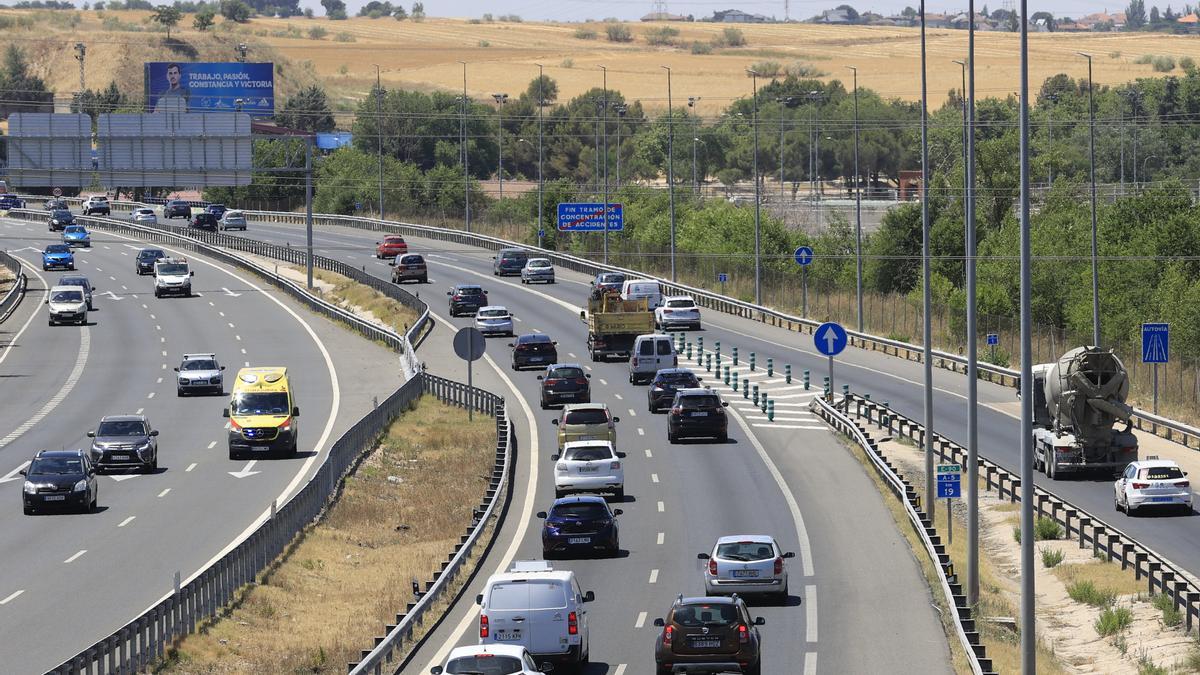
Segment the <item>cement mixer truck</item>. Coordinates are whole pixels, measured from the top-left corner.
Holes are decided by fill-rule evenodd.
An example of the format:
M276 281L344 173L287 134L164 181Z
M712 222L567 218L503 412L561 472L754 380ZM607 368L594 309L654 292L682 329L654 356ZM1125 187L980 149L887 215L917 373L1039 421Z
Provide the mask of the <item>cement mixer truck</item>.
M1128 373L1114 352L1096 347L1080 347L1065 353L1056 363L1035 365L1033 369L1034 417L1034 466L1053 480L1068 472L1101 471L1118 474L1130 463L1138 459L1138 440L1131 430L1130 418L1133 410L1126 402L1129 390ZM1112 428L1118 422L1124 423L1124 430Z

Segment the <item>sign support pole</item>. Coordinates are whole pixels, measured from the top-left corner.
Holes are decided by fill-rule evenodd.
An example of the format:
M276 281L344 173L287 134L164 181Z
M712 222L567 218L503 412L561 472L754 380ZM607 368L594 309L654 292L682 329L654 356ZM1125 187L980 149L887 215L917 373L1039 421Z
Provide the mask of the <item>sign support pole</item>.
M467 364L467 370L468 388L470 391L473 387L473 359L468 359ZM475 349L474 344L475 332L469 332L468 337L469 347L468 351L473 354ZM468 414L468 420L473 422L473 407L469 402L467 406Z
M807 319L808 290L807 277L807 265L802 268L802 317Z
M1156 416L1158 413L1158 398L1159 382L1158 373L1159 371L1157 362L1153 364L1153 398L1152 411Z
M834 360L832 354L828 358L829 384L829 401L832 405L835 401L834 393L835 389L834 380Z
M306 269L307 289L311 291L313 287L313 178L312 155L313 136L307 136L305 140L305 195L306 223Z

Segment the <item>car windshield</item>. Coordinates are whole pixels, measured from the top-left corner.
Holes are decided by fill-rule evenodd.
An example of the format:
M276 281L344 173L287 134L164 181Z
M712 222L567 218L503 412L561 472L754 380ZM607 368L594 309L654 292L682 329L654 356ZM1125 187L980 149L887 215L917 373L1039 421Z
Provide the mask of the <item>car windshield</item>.
M694 301L690 299L682 299L680 300L671 300L666 303L666 306L670 308L691 308L695 307Z
M527 261L527 254L523 252L506 252L501 254L501 261L505 263L512 263L519 262L523 264Z
M699 382L695 375L689 372L669 372L665 373L661 372L657 374L655 384L668 384L676 387L697 386Z
M137 420L115 420L102 422L97 429L96 436L101 436L105 437L114 436L141 436L146 434L146 426L144 422Z
M1152 467L1141 469L1139 473L1139 478L1149 480L1163 480L1182 479L1184 476L1182 471L1179 467L1167 466Z
M598 519L605 519L609 517L609 513L606 505L601 503L593 502L581 502L577 503L561 504L553 508L552 516L557 518Z
M65 245L61 244L55 244L53 245L49 245L45 250L46 253L65 253L70 251L70 248Z
M65 232L70 233L83 233L87 230L82 226L76 225L66 226Z
M182 275L188 272L187 266L183 264L160 264L157 268L158 273L166 275Z
M460 657L448 662L444 672L450 674L495 675L509 675L523 673L523 667L520 659L508 656L498 656L490 654Z
M286 392L254 392L252 393L242 393L235 395L231 405L231 413L242 415L288 415L288 396Z
M612 459L613 455L611 449L605 445L592 445L588 446L567 448L562 459L570 461L596 461Z
M490 318L507 318L508 314L507 310L501 309L493 309L487 310L480 311L478 315L481 317Z
M52 293L50 300L55 303L64 303L81 302L83 299L83 294L81 290L62 290Z
M601 409L582 409L569 411L564 416L564 424L569 425L585 425L606 424L609 418L607 410Z
M736 607L731 604L702 604L698 605L683 605L676 608L673 617L674 622L686 627L709 626L725 626L738 621L738 613Z
M194 359L183 362L181 369L183 371L195 371L216 370L217 368L215 361L206 359Z
M160 258L165 256L164 252L160 250L143 250L139 252L138 257L140 259L155 259Z
M52 212L52 217L58 219L64 219L72 217L72 212L65 210L56 210Z
M565 379L582 378L584 377L584 373L582 369L577 367L558 367L551 370L549 374L549 379Z
M456 294L466 296L474 295L478 295L482 294L482 289L477 287L461 287L457 289Z
M745 541L719 544L717 548L716 557L744 562L770 559L775 557L774 549L770 543Z
M693 395L689 396L680 397L679 404L684 410L710 410L721 407L719 399L716 395Z
M49 457L34 460L27 472L28 476L45 475L56 475L79 474L83 473L82 459L77 457Z

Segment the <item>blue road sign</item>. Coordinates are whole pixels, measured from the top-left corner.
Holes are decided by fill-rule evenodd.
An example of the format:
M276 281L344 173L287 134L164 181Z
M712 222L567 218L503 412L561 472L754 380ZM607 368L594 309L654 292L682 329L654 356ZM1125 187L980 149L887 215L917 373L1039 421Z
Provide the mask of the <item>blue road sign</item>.
M813 260L814 254L812 248L807 246L799 246L794 253L794 258L797 264L804 266L810 265Z
M355 205L355 209L357 210L361 210L362 208L362 203L360 202L356 202Z
M936 485L938 498L961 498L961 465L953 464L942 464L937 466Z
M721 283L727 283L728 281L728 274L726 273L719 273L718 276L718 282Z
M987 345L991 346L995 346L999 344L999 338L998 334L994 333L989 333L986 337L987 341Z
M1143 323L1142 328L1142 363L1167 363L1169 359L1169 324L1163 323Z
M543 229L539 229L538 234L539 237L544 237L545 235L545 230Z
M814 343L819 353L828 356L835 356L844 350L848 342L848 336L846 330L839 324L832 322L828 322L820 325L814 332Z
M558 216L557 227L559 231L570 232L604 232L606 222L609 231L623 231L623 204L609 202L607 206L607 218L605 214L605 203L559 203L557 211Z

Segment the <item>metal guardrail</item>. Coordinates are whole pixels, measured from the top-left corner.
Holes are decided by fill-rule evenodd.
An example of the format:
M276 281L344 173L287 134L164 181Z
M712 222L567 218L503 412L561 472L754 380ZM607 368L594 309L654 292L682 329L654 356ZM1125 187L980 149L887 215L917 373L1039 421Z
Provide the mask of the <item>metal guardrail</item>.
M849 437L862 447L877 471L891 490L902 502L912 526L937 572L940 588L948 606L955 608L952 617L956 635L964 650L974 675L985 675L993 672L992 660L986 656L986 649L980 640L973 611L954 572L954 566L933 522L920 507L921 498L914 489L879 452L876 441L869 436L864 429L822 397L816 397L813 402L816 412L839 432Z
M28 280L22 269L21 261L6 252L0 252L0 265L10 270L15 276L15 282L0 301L0 322L4 321L9 317L19 304L24 296L27 286Z
M1034 485L1034 508L1037 516L1050 518L1063 527L1068 538L1077 538L1081 549L1090 545L1095 556L1104 555L1107 560L1120 563L1123 570L1132 566L1136 580L1146 579L1148 593L1168 594L1185 616L1186 629L1189 633L1200 620L1200 589L1179 566L1116 527L1040 486ZM888 406L851 393L849 397L855 415L889 433L906 437L919 446L924 444L924 427L916 421L893 411ZM979 473L988 490L995 489L1001 498L1006 498L1015 503L1022 499L1021 478L989 460L979 457ZM934 434L934 453L944 460L965 465L968 453L964 447Z

